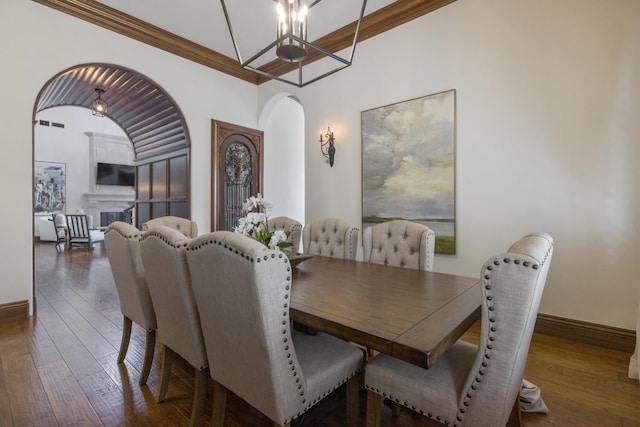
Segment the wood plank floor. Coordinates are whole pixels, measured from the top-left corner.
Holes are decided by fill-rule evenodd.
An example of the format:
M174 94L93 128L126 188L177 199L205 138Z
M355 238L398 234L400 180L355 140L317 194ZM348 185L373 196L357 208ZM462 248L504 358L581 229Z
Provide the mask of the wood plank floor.
M159 353L155 357L147 386L137 386L144 349L144 332L134 324L131 343L125 363L118 365L116 359L120 341L122 322L117 295L103 246L98 244L92 254L81 248L68 252L57 253L52 243L35 243L37 316L19 321L0 323L0 426L188 426L191 408L194 373L185 362L178 361L174 366L166 401L157 405L154 397L159 385ZM533 338L525 377L540 386L550 414L523 414L523 425L531 426L640 426L640 384L627 378L629 354L537 334ZM344 393L339 390L295 423L296 427L330 427L344 425ZM227 426L272 426L271 422L235 396L229 395L226 422ZM390 409L384 407L384 426L402 427L434 425L407 410L392 419ZM479 330L477 324L464 337L477 342ZM211 386L205 414L208 426L211 413ZM361 393L361 423L364 427L365 393Z

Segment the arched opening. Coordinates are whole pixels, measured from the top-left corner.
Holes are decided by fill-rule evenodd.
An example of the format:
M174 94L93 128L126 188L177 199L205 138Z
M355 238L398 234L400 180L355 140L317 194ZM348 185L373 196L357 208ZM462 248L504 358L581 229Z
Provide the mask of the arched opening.
M273 216L287 216L304 224L305 220L305 125L304 110L298 99L287 93L280 93L271 98L263 108L259 120L260 128L264 130L265 137L264 170L264 197L273 204Z
M76 143L80 149L65 147L74 166L73 170L65 169L65 173L74 179L66 184L76 187L72 205L61 207L62 213L72 213L80 209L93 216L94 226L103 226L114 216L102 214L125 209L128 203L133 206L134 225L140 228L149 219L167 215L190 218L190 140L183 114L170 96L154 82L145 76L124 67L108 64L83 64L64 70L49 80L38 94L33 113L34 132L33 141L34 162L52 160L40 157L36 149L38 133L45 126L52 130L56 127L64 129L64 121L68 120L76 124ZM97 180L99 163L130 164L135 168L135 186L127 188L100 184ZM89 110L97 95L96 89L100 89L101 98L108 104L108 110L104 118L95 118ZM82 112L93 125L78 133L78 123L83 123ZM59 121L41 119L43 115L65 118ZM38 235L38 221L34 224L34 233ZM55 160L60 163L66 163L58 155ZM105 124L97 127L96 120Z

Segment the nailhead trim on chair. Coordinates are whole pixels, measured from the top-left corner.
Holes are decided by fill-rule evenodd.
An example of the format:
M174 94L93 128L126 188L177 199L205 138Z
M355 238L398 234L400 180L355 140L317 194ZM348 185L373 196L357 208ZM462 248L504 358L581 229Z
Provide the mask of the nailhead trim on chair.
M301 390L299 394L302 400L303 409L289 419L284 421L285 425L304 414L313 406L361 371L360 369L352 375L345 378L336 386L325 392L308 403L298 375L300 367L294 364L290 350L289 336L286 326L290 322L289 315L289 298L291 286L291 275L286 277L287 283L285 287L282 317L283 316L282 323L284 327L282 331L284 337L282 341L283 347L283 354L291 366L291 374L297 386L298 390ZM216 244L224 247L253 263L254 259L250 256L239 251L216 239L209 239L200 242L198 246L186 248L189 250L196 250L203 246L211 244ZM265 255L255 259L255 263L267 262L272 260L279 261L284 261L287 265L287 272L291 271L290 260L282 253L273 253L269 256Z
M109 226L105 231L105 235L110 232L116 232L122 236L123 237L129 239L139 239L142 234L138 229L132 226L130 226L134 228L131 233L125 233L120 227L112 226L114 227Z
M187 236L182 236L180 241L178 243L170 241L164 235L157 232L157 227L154 227L145 232L140 239L141 242L153 236L161 240L167 244L172 247L177 248L187 247L189 243L190 238L186 237Z
M355 255L354 248L351 243L353 240L353 233L357 234L359 230L355 227L351 227L349 230L348 242L349 244L348 250L349 252L349 259L355 259Z
M453 427L457 427L463 420L466 409L470 404L471 400L475 395L483 378L489 366L489 363L496 339L496 328L494 325L496 321L494 316L495 308L493 305L494 296L490 292L492 288L490 283L491 277L492 265L488 265L483 275L485 296L485 301L489 314L489 322L491 323L488 334L488 341L484 346L484 351L483 360L479 369L473 382L465 394L465 398L462 405L459 409ZM369 384L365 384L365 388L383 396L414 411L445 424L449 426L449 420L443 419L439 416L419 408L414 403L403 402L381 390ZM524 261L520 259L513 259L513 264L526 268L530 267L535 270L539 269L546 261L551 250L551 246L540 264L532 264L528 261ZM505 258L501 261L506 264L511 262L511 258ZM492 264L498 267L501 262L496 259Z
M500 260L495 259L493 265L488 265L483 276L484 286L485 302L489 315L490 326L487 335L487 342L480 344L484 346L484 352L483 359L475 377L474 381L466 393L463 401L463 405L459 408L454 427L458 426L458 423L463 421L466 410L465 408L469 406L472 399L475 395L489 366L489 363L496 339L495 315L494 298L492 294L491 277L491 272L494 266L500 266ZM535 270L539 269L540 265L519 259L514 257L513 263L524 268L530 267ZM511 258L506 257L501 261L506 264L512 262ZM548 257L549 250L541 263L542 266Z

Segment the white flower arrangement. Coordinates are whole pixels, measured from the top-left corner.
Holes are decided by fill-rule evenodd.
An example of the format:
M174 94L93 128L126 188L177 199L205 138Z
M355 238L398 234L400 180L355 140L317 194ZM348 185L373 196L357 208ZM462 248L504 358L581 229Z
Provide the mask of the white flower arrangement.
M280 230L269 231L268 220L272 204L263 199L259 192L255 197L250 197L243 203L243 211L247 216L239 218L238 225L234 230L236 232L252 238L262 243L269 248L283 251L285 254L290 255L292 248L292 243L286 241L290 235L290 231Z

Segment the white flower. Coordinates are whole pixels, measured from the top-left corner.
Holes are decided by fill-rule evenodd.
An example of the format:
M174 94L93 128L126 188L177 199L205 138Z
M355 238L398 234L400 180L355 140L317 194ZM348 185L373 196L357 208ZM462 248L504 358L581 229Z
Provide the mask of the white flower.
M254 228L255 228L254 225L249 222L246 217L241 217L243 218L239 218L238 225L234 230L236 233L240 233L246 236L251 236Z
M270 231L268 224L269 213L272 207L272 204L263 199L259 192L256 196L247 198L243 204L242 208L246 216L238 219L238 224L234 229L235 232L252 238L260 242L271 249L280 250L288 254L291 250L292 244L287 241L288 236L286 231L280 230Z
M251 212L247 214L246 218L247 222L248 222L253 225L256 226L264 222L266 222L267 218L265 213L257 212Z
M243 204L243 212L251 212L255 209L261 209L266 212L272 208L272 204L263 199L259 192L256 197L252 196L245 200Z
M287 236L284 230L275 230L272 234L268 247L272 249L280 250L278 244L287 240Z

